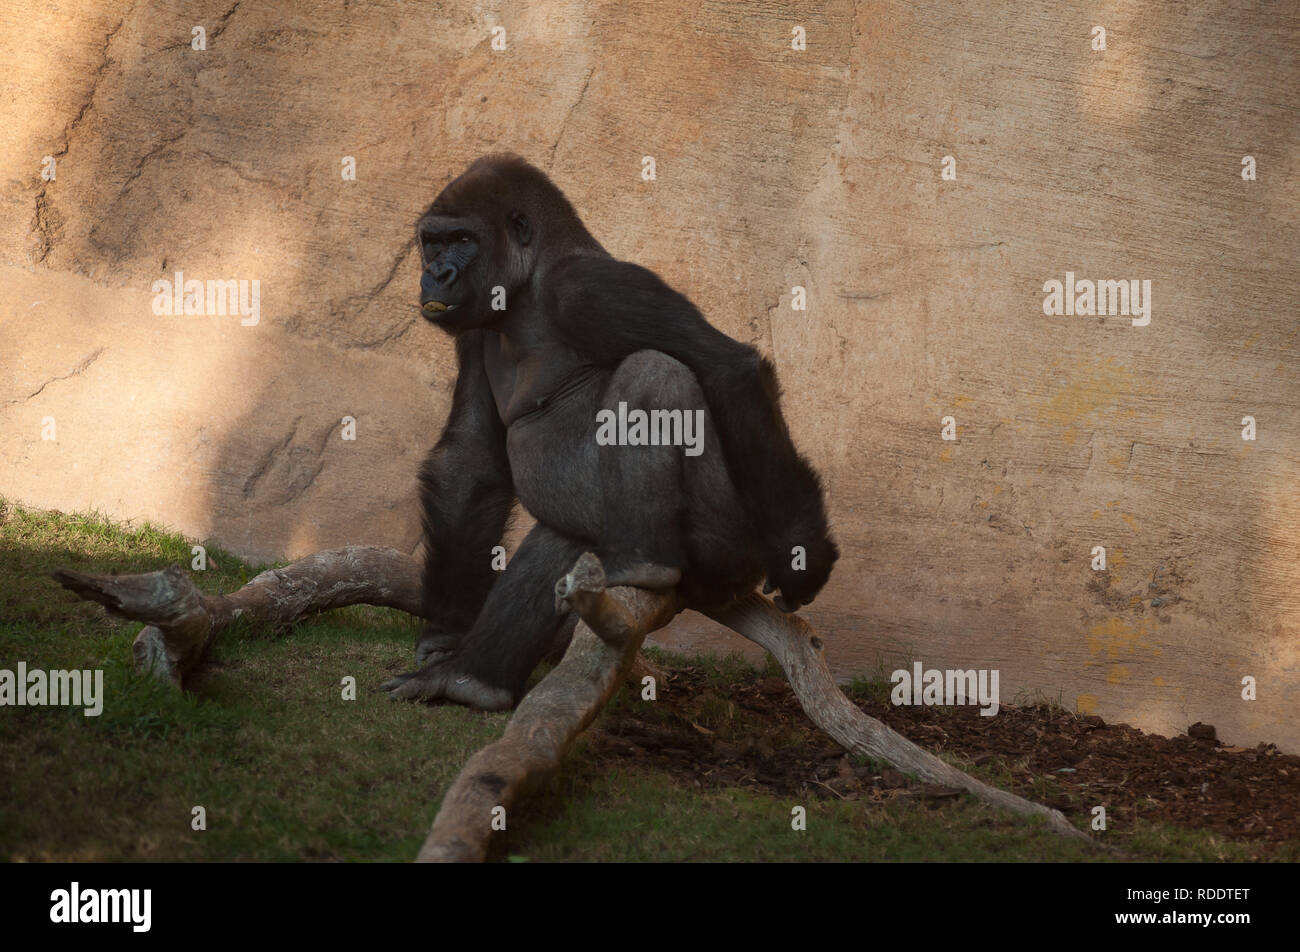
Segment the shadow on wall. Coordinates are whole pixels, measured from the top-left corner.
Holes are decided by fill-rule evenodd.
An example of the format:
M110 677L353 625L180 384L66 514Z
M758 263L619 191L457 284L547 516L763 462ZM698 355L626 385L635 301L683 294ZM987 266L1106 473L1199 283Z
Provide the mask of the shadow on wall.
M1108 52L1089 50L1087 12L1058 8L993 36L987 22L1023 22L1020 8L992 0L975 10L940 4L788 11L810 21L808 58L787 58L788 35L740 5L655 17L649 4L516 4L518 46L496 58L479 19L395 2L361 16L344 3L166 6L35 14L20 44L41 103L9 130L17 168L51 149L59 161L55 184L33 179L16 208L34 232L36 265L142 291L162 277L260 282L260 324L220 315L87 314L83 319L151 329L125 365L105 352L113 385L96 396L115 451L151 440L154 483L189 480L186 528L256 558L273 558L358 540L416 547L415 471L444 417L455 367L449 343L417 316L412 222L442 185L476 155L511 147L549 169L567 155L579 211L610 250L658 269L731 335L755 342L779 361L793 431L826 473L843 559L814 613L841 673L874 669L878 656L942 666L1006 666L1002 687L1064 688L1063 701L1165 726L1230 716L1241 732L1288 730L1278 698L1296 691L1298 459L1293 203L1277 185L1233 181L1234 152L1252 147L1286 179L1285 120L1294 55L1283 38L1207 8L1108 13ZM1154 276L1161 312L1145 330L1041 317L1039 286L1067 269L1105 277ZM614 173L649 148L673 171L652 190ZM1236 697L1239 667L1269 682L1268 716L1245 713ZM1094 539L1120 552L1104 586L1085 565ZM1261 440L1243 450L1234 427L1249 412L1261 421ZM962 438L940 445L936 422L955 410ZM790 311L790 285L807 284L811 311ZM956 153L960 178L940 181L939 159ZM194 24L207 24L207 51L189 47ZM344 416L356 418L357 441L341 439ZM357 159L357 181L342 179L344 156Z
M426 171L442 130L417 85L339 74L338 57L317 55L332 27L350 25L345 5L228 10L213 3L200 11L141 5L122 18L110 9L49 17L50 42L35 49L75 48L94 57L91 85L82 99L51 62L55 100L82 102L63 129L55 182L35 181L30 261L51 271L83 274L100 283L150 289L159 280L203 283L205 314L121 313L115 318L153 328L158 346L139 353L139 375L116 375L100 398L103 424L121 429L112 441L129 448L147 431L157 454L190 457L196 470L176 475L211 512L188 526L252 557L269 559L362 538L413 547L419 531L413 483L419 460L435 437L454 367L449 345L420 319L410 291L416 280L412 223L442 183ZM397 22L354 24L353 49L382 50L396 27L407 34L429 27L422 12L395 4ZM405 108L423 119L412 124L408 152L390 148L391 112ZM36 121L18 133L28 153L50 149ZM356 418L357 441L339 439L346 416ZM244 315L225 313L226 290L245 306ZM412 75L414 64L389 64L383 76ZM206 50L192 49L192 26L203 26ZM389 113L371 108L382 91ZM353 162L360 171L352 181L342 174Z

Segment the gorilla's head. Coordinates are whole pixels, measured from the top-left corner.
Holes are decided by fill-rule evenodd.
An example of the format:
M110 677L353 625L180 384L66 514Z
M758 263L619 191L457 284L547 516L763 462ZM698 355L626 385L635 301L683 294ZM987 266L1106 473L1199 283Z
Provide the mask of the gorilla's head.
M571 253L604 252L590 235L566 198L544 173L517 156L504 154L482 157L444 188L416 226L422 266L420 305L426 318L452 333L469 328L488 326L501 320L519 297L529 297L541 291L546 270L556 261Z

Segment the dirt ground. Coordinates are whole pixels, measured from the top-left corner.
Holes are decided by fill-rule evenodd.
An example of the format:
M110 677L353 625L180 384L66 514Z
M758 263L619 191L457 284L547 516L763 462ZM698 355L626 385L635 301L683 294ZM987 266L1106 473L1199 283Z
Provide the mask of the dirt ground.
M1279 753L1272 744L1250 749L1223 746L1209 725L1191 725L1190 735L1168 738L1045 705L1016 708L1003 703L997 716L981 717L976 708L895 707L885 699L857 697L858 706L928 750L960 755L969 764L995 769L994 782L1076 818L1096 804L1106 805L1109 828L1121 830L1137 818L1215 833L1256 845L1262 858L1280 841L1300 839L1300 757ZM804 716L787 682L775 676L716 690L700 667L687 667L664 673L652 717L620 711L608 713L590 733L589 748L598 763L628 760L662 769L683 784L743 788L778 794L803 794L878 801L907 797L940 800L959 795L955 790L913 782L889 767L858 764Z

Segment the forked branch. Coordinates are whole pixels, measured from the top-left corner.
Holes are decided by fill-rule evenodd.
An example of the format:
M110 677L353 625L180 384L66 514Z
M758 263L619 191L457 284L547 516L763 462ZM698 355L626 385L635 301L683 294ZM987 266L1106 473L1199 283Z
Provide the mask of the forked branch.
M573 607L582 619L562 660L520 703L501 740L474 755L448 793L419 856L420 861L483 860L491 837L494 807L505 808L555 769L578 734L592 722L633 668L644 637L667 624L682 607L675 594L620 587L607 590L599 560L587 553L557 586L556 599ZM421 570L416 558L388 547L354 546L314 554L284 567L263 572L232 595L203 596L179 566L141 575L99 576L59 569L53 577L81 597L100 602L112 613L147 623L133 645L137 666L179 684L193 671L215 638L238 618L260 628L281 631L314 612L360 603L391 607L419 615ZM1018 813L1043 816L1052 830L1092 842L1059 812L983 783L928 753L859 709L840 691L826 665L820 640L802 617L781 613L770 601L756 593L732 605L705 613L770 651L778 659L807 715L847 750L879 759L933 782L966 790L983 802Z
M593 721L631 670L646 634L667 624L680 609L675 595L626 587L604 588L604 576L598 559L589 553L583 556L556 589L567 590L570 602L581 617L563 660L525 696L511 719L502 738L474 755L448 791L417 862L481 862L487 856L495 808L509 809L512 803L556 769L576 737Z
M1092 842L1092 838L1069 822L1061 812L983 783L921 748L853 704L837 686L824 659L821 640L802 617L781 613L769 600L755 593L723 609L706 612L710 617L770 651L782 666L800 703L807 715L839 744L855 754L873 757L929 781L968 791L981 801L1012 812L1046 817L1048 827L1062 834Z
M181 685L222 630L239 618L260 630L283 631L310 614L352 604L372 604L420 614L420 567L416 558L391 548L359 545L315 553L282 568L264 571L230 595L203 595L177 563L164 570L134 575L94 575L58 568L52 578L82 598L99 602L112 614L146 623L132 646L137 669Z

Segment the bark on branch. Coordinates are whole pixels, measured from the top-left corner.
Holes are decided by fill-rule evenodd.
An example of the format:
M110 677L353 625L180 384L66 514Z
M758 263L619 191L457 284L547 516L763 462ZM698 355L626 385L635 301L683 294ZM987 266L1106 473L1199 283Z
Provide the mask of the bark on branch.
M420 567L416 558L388 547L352 546L313 554L282 568L263 571L232 595L203 595L177 563L164 570L134 575L112 576L92 575L64 569L54 570L52 578L82 598L102 603L111 614L147 623L132 645L137 668L181 685L222 630L239 618L258 629L281 632L309 614L354 604L370 604L420 614Z
M1050 830L1093 843L1092 838L1071 824L1061 812L983 783L922 749L852 703L837 686L823 657L823 643L803 617L781 613L769 600L755 593L725 608L706 612L710 617L770 651L782 666L800 703L807 715L839 744L853 753L874 757L929 781L968 791L981 801L1012 812L1045 817Z
M587 553L557 586L556 599L570 604L582 619L562 660L520 703L501 740L474 755L448 793L418 859L422 861L480 861L487 855L493 807L509 805L554 770L578 734L591 723L632 670L645 635L666 625L682 607L675 594L620 587L607 590L599 560ZM354 546L314 554L284 567L263 572L232 595L203 596L177 564L158 572L124 576L97 576L61 569L53 577L83 598L100 602L112 613L147 623L133 645L137 666L180 685L221 631L240 618L259 628L280 632L310 613L360 603L396 608L418 616L421 609L419 560L391 548ZM856 707L837 687L822 656L822 643L802 617L781 613L770 601L756 593L728 607L705 613L772 652L784 669L807 715L847 750L879 759L933 782L966 790L983 802L1017 813L1043 816L1053 831L1092 842L1059 812L983 783L928 753Z
M522 700L500 740L474 754L450 789L416 861L423 862L480 862L485 859L492 834L493 808L509 806L557 768L575 738L592 722L630 672L646 634L667 624L680 608L674 593L656 593L628 587L604 588L604 575L597 558L589 553L582 556L572 572L556 588L567 589L570 602L581 617L569 647L560 663Z

